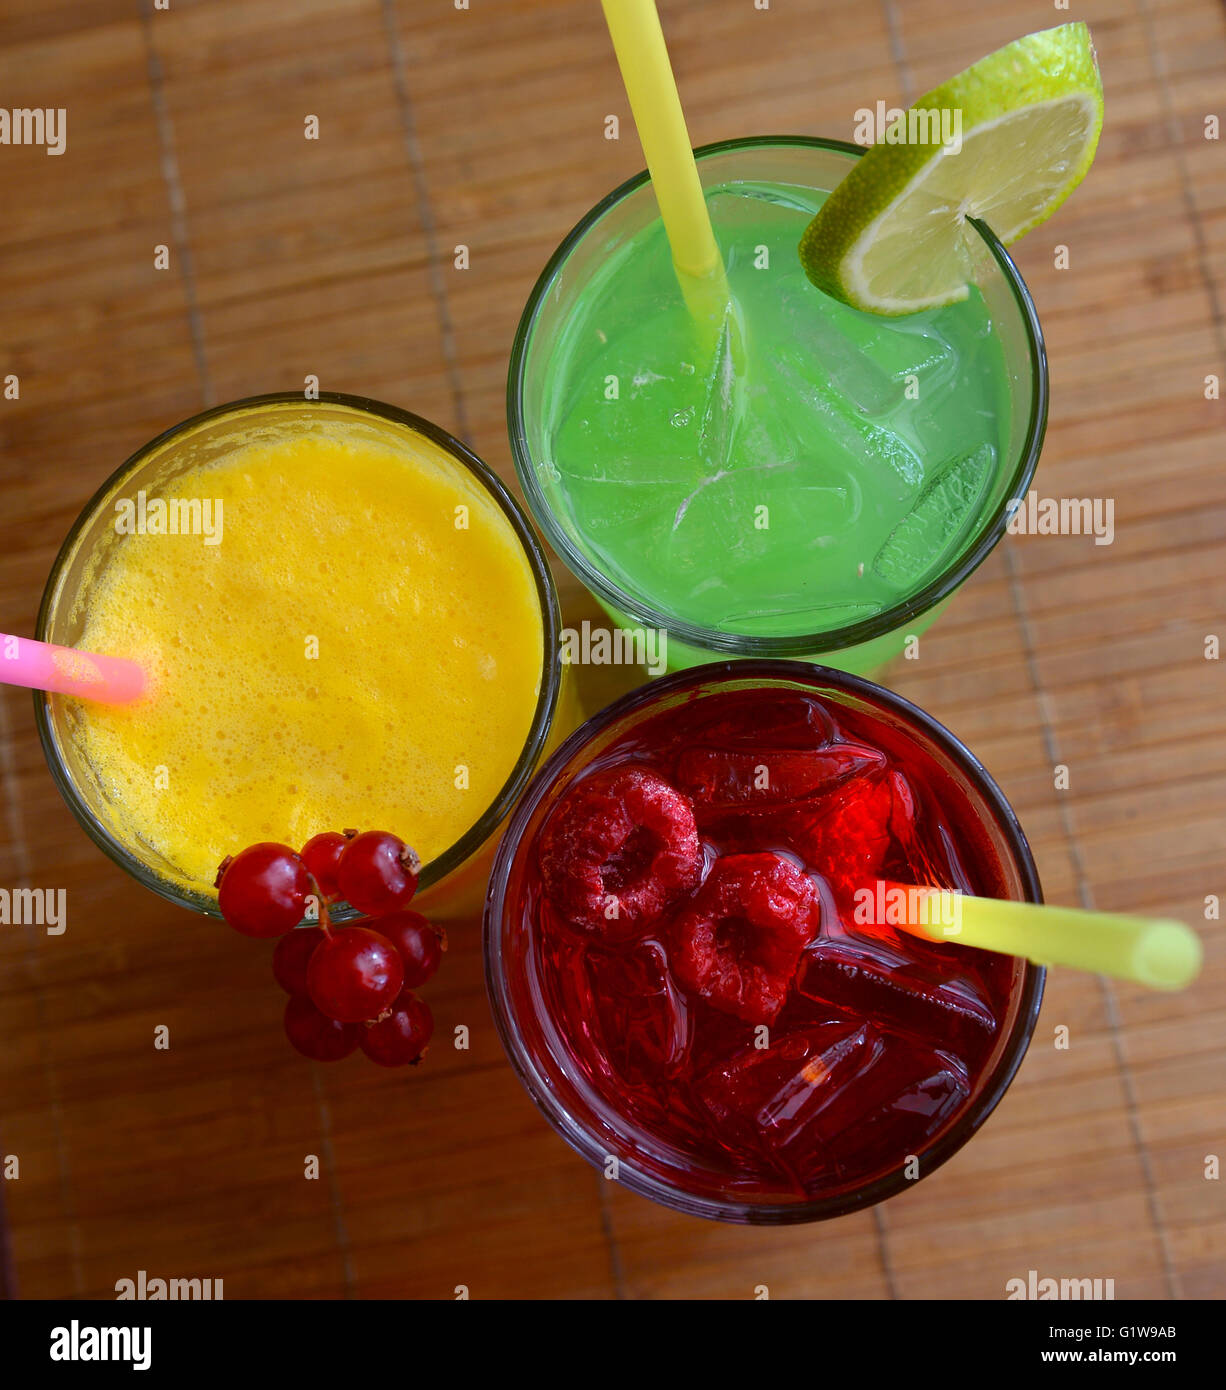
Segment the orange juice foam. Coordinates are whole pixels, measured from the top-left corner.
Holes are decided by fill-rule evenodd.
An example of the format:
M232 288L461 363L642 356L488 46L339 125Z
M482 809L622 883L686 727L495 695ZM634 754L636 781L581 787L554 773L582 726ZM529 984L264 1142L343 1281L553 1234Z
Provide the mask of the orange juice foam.
M81 599L85 613L82 648L135 658L151 675L151 694L131 708L75 707L74 735L113 812L112 832L143 860L153 855L194 887L210 888L221 858L251 843L272 838L298 848L314 833L351 827L385 829L401 835L427 863L457 841L486 811L513 770L529 736L542 679L544 630L534 575L511 523L478 481L430 439L405 433L403 450L337 428L280 442L249 445L156 488L165 500L206 498L223 503L221 541L210 546L201 535L127 534L107 546Z

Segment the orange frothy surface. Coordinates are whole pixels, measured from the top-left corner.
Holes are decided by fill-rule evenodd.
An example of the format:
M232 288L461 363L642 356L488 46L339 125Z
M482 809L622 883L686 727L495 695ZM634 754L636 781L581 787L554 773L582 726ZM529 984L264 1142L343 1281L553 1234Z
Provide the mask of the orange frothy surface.
M139 856L197 888L210 887L220 859L251 842L274 838L298 847L318 831L351 827L387 829L401 835L429 863L479 820L510 775L528 739L542 679L544 634L537 587L521 543L505 515L472 475L429 439L405 433L403 448L349 436L340 428L272 444L250 445L156 489L166 500L206 498L222 502L221 541L210 546L201 535L124 534L101 558L84 596L84 648L136 659L151 675L151 694L130 708L75 707L75 739L111 810L113 832Z

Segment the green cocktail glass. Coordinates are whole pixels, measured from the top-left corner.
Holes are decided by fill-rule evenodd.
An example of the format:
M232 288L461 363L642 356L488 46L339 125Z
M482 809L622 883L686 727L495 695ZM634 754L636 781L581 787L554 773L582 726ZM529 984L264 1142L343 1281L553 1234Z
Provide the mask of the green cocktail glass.
M707 206L724 261L734 309L720 331L696 323L679 287L650 181L643 173L607 196L571 232L548 263L526 306L512 352L508 397L511 449L528 503L557 553L620 626L665 629L671 668L730 656L811 657L855 673L879 668L922 632L1005 532L1010 500L1025 495L1037 462L1046 421L1047 375L1041 332L1030 295L1007 252L981 223L977 284L963 303L899 318L864 314L826 296L807 281L795 250L805 226L863 150L851 144L803 137L760 137L708 146L695 151Z

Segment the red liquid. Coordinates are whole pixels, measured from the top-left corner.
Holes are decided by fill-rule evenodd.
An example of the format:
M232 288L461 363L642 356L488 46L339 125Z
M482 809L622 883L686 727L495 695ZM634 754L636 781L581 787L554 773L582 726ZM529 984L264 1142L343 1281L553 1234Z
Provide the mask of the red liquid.
M507 899L529 992L517 1004L529 1048L550 1053L588 1110L587 1122L620 1160L699 1196L782 1202L849 1193L900 1168L949 1128L974 1096L996 1059L1022 973L1018 961L963 947L931 945L886 926L856 925L854 891L882 880L953 887L985 896L1006 896L1006 882L992 846L953 776L891 723L802 690L723 689L649 717L609 744L574 781L550 794L550 807L597 770L628 765L647 768L692 796L707 876L719 856L776 852L804 870L821 893L821 925L789 979L782 1008L766 1026L738 1017L682 984L676 975L677 919L695 894L688 892L630 942L609 942L565 920L543 896L537 843L520 845ZM716 935L751 932L744 922L727 920ZM867 819L847 809L855 802L877 808Z

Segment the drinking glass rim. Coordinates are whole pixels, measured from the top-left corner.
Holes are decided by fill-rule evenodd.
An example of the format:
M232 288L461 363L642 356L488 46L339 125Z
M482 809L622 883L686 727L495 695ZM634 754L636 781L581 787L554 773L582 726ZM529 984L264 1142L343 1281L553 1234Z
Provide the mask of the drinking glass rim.
M1008 251L986 224L975 218L968 219L986 244L1010 288L1025 331L1033 385L1029 416L1018 462L1001 505L973 543L917 593L872 616L816 634L788 636L725 633L675 617L622 590L585 557L556 519L538 480L527 438L521 399L529 345L539 313L558 269L605 214L651 180L645 169L604 196L566 235L538 277L519 321L510 356L507 392L508 431L515 469L529 508L548 541L570 570L601 600L645 627L659 629L687 645L731 655L786 658L832 653L865 643L892 631L943 602L982 564L1006 531L1010 500L1025 495L1037 467L1046 428L1049 390L1047 360L1041 325L1030 292ZM868 148L847 141L799 135L741 137L695 147L695 158L758 147L796 147L862 156Z
M350 393L322 391L313 399L296 392L274 392L245 397L207 408L166 429L138 449L107 477L78 514L58 551L45 584L36 621L36 638L45 642L61 577L75 550L76 543L114 489L172 440L211 422L247 410L280 407L338 406L408 428L430 440L470 473L498 505L518 539L533 576L542 620L543 657L540 690L524 746L500 791L476 822L451 846L422 867L419 886L423 889L441 880L480 847L507 814L526 785L548 739L562 683L558 657L561 620L557 594L543 549L527 516L504 482L470 448L443 428L401 407ZM50 720L51 693L34 690L33 695L36 724L45 759L61 795L86 834L115 863L164 899L211 917L221 917L215 898L166 880L122 843L98 820L83 797L63 757ZM335 921L347 921L361 916L349 907L329 913Z
M716 661L660 677L625 694L585 721L543 762L507 824L492 867L483 918L483 953L487 996L503 1049L517 1077L552 1128L582 1157L599 1169L608 1152L557 1098L514 1029L501 966L505 895L523 831L559 771L578 751L616 721L667 695L712 681L794 681L825 686L862 699L901 718L908 733L918 731L946 754L995 816L1023 884L1026 902L1043 903L1042 888L1030 847L1015 811L983 764L956 735L916 704L868 679L812 662L753 658ZM854 1192L789 1204L756 1204L694 1195L621 1161L618 1181L632 1191L685 1214L755 1225L795 1224L849 1214L893 1196L913 1185L900 1169L877 1178ZM1043 996L1047 968L1024 960L1016 1015L1005 1044L973 1101L935 1142L919 1150L926 1177L964 1146L994 1111L1016 1074L1032 1038Z

